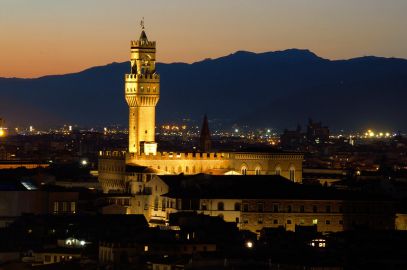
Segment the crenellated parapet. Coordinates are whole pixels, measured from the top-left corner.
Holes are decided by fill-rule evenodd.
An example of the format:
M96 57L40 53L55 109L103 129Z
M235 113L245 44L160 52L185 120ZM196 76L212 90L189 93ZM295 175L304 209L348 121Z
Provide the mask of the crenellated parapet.
M115 150L108 151L110 150L106 151L99 151L99 158L102 159L124 159L126 156L127 151Z
M251 152L253 153L247 152L248 153L243 152L239 153L240 152L234 152L236 153L231 153L232 157L237 160L303 160L304 155L301 153L261 153Z
M154 41L136 40L132 40L130 43L132 49L143 48L155 48L156 46L156 42Z
M215 152L209 153L205 153L191 152L187 153L183 152L157 152L156 155L147 155L144 153L127 153L126 160L226 160L230 159L230 153L219 153Z

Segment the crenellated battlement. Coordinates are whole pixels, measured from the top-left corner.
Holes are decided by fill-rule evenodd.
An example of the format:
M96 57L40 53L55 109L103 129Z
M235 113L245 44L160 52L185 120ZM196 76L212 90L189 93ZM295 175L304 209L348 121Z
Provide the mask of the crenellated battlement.
M127 151L111 150L113 151L107 150L109 151L99 151L99 158L118 159L124 159L126 156Z
M270 153L264 152L266 153L245 152L236 152L234 153L230 153L232 154L234 159L241 160L262 160L260 159L267 160L302 160L304 155L301 153Z
M131 43L131 48L136 48L140 47L145 48L155 48L156 46L156 42L154 41L135 40L132 40Z
M143 153L128 153L127 158L129 160L135 160L139 159L148 160L226 160L230 158L230 153L201 153L193 152L195 153L188 152L190 153L178 152L157 152L157 154L155 155L147 155Z

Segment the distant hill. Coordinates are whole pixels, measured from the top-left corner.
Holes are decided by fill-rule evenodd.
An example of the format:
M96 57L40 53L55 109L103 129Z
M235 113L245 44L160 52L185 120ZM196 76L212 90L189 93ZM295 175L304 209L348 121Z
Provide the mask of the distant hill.
M201 121L203 114L207 113L210 119L219 119L228 123L250 124L252 126L265 126L278 128L293 127L311 117L337 129L358 129L373 127L407 130L407 60L394 58L366 57L333 61L321 58L307 50L290 49L276 52L256 53L241 51L216 59L209 59L191 64L180 63L158 64L157 69L161 76L161 96L157 110L157 122L175 121L181 118L191 118ZM0 116L13 125L26 125L31 123L37 126L50 126L65 123L74 123L91 126L115 123L127 124L127 109L124 99L124 74L129 71L129 62L90 68L78 73L43 77L35 79L0 78Z

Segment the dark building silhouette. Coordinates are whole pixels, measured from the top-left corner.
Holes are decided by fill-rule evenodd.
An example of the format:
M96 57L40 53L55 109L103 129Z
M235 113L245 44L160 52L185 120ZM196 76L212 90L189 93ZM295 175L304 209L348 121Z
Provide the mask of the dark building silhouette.
M210 152L211 150L211 143L209 127L207 115L205 114L203 121L203 123L200 135L200 148L201 152Z
M312 143L323 143L328 141L329 139L329 133L330 135L329 128L326 126L322 126L322 122L315 122L311 119L310 118L307 126L307 130L306 137L307 135L307 140Z
M301 128L299 124L296 130L291 130L285 129L283 134L282 134L280 138L281 144L282 147L288 149L295 149L304 144L305 140L305 134L301 132Z

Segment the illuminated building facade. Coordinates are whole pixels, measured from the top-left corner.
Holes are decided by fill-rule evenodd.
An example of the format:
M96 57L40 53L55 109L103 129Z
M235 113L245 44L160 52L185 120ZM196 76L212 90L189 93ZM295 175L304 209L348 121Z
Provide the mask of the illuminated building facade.
M133 172L129 171L129 166L141 166L153 169L157 175L176 174L184 174L188 175L202 173L221 175L239 174L246 175L280 175L295 182L302 182L302 167L303 155L299 153L275 152L268 153L246 152L230 152L226 153L210 152L209 134L206 134L202 152L187 153L173 152L158 152L155 140L155 108L159 99L160 91L160 78L156 71L155 65L156 43L148 40L144 28L139 39L131 42L131 66L130 73L125 75L125 96L129 109L129 151L101 151L99 157L99 179L104 193L119 193L134 194L131 188L131 182L140 180L134 180ZM209 130L206 126L205 130Z
M129 109L129 153L142 153L155 155L157 151L157 145L155 142L155 108L159 99L159 92L160 80L159 76L156 72L155 65L155 61L156 45L155 41L148 41L145 31L143 30L139 39L135 41L131 41L131 65L130 74L125 74L125 96Z

